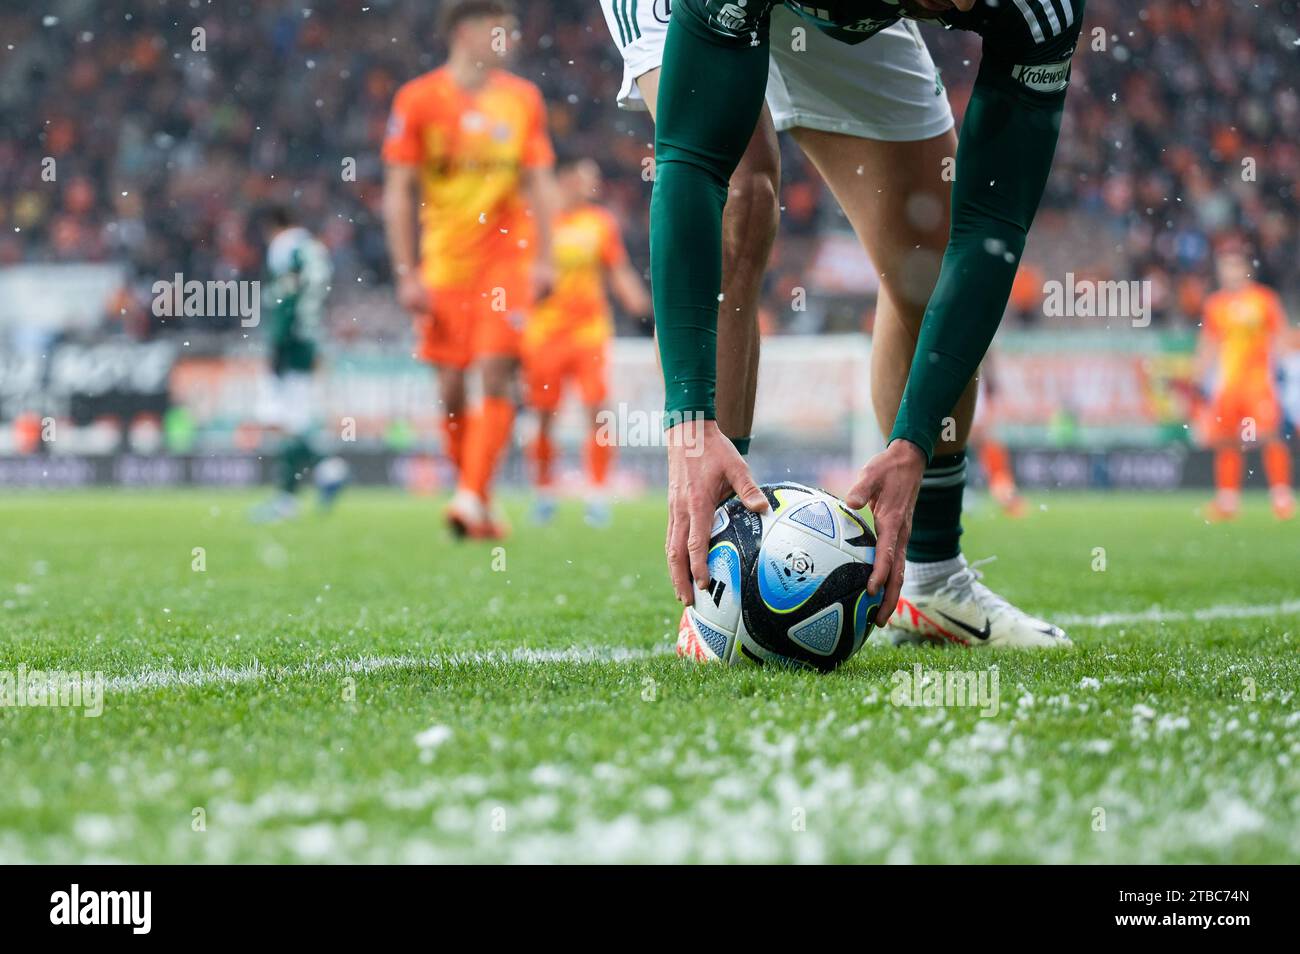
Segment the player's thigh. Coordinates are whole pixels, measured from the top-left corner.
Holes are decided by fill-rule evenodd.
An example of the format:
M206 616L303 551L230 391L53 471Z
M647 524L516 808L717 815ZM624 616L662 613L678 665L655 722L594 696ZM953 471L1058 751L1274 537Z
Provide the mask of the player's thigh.
M472 363L474 355L475 316L477 306L476 294L459 289L446 288L434 291L431 312L415 317L414 324L417 356L424 361L439 367L463 370Z
M510 397L518 369L519 364L517 356L501 353L480 356L474 363L479 375L483 396L488 397L505 399Z
M1257 387L1242 394L1239 399L1238 419L1232 422L1239 432L1240 438L1246 445L1276 439L1281 432L1282 418L1281 408L1276 395L1271 388Z
M635 82L648 112L653 120L656 114L658 87L661 69L657 67L636 78Z
M534 303L531 277L532 259L522 258L501 260L487 267L483 272L482 285L493 290L489 295L481 295L475 316L474 357L480 372L485 393L491 396L505 396L515 376L524 342L523 334L526 318Z
M1239 446L1244 443L1250 414L1249 402L1243 390L1227 386L1217 391L1210 401L1206 418L1206 430L1212 444L1227 447Z
M439 396L444 408L447 412L454 413L461 411L464 407L466 398L465 368L452 365L437 365L437 381Z
M309 372L286 372L282 378L284 389L285 409L284 429L291 434L303 434L311 429L315 419L314 376Z
M528 405L545 416L557 410L562 397L564 378L563 355L553 343L541 343L524 348L522 356L522 367L526 397Z
M827 183L871 257L893 304L917 326L935 282L948 231L950 185L943 177L954 161L956 146L951 110L934 64L914 24L900 22L858 46L839 43L813 30L797 35L798 20L785 10L773 15L772 54L767 100L777 129L789 129Z
M945 162L955 154L956 140L952 130L926 140L893 142L876 140L798 127L792 134L825 180L866 250L894 304L916 330L935 285L948 236L950 208L950 186L942 177Z
M575 356L572 372L583 404L589 408L596 409L602 407L608 399L608 350L605 345L582 347Z
M314 423L315 409L313 375L309 372L286 371L280 374L273 374L266 382L259 401L258 416L263 425L285 434L296 435L309 431Z

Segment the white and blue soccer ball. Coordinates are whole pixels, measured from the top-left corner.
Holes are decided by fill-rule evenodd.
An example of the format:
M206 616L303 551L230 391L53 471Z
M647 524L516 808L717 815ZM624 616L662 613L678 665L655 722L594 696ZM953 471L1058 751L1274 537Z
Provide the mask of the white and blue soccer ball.
M701 661L771 663L808 666L825 672L835 668L856 653L869 637L883 592L870 597L865 590L875 561L875 536L865 521L839 499L823 491L795 483L780 483L761 486L771 506L767 513L752 513L734 496L715 510L708 560L711 582L707 592L697 592L694 605L685 609L679 630L678 653Z

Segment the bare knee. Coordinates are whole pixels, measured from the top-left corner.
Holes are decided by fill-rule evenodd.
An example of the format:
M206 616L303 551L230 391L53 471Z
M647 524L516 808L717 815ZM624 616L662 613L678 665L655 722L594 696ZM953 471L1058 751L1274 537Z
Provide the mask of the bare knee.
M463 412L465 403L465 378L464 371L456 368L445 367L440 369L438 376L439 395L445 412L451 414L458 414Z
M915 344L930 299L936 286L942 260L943 249L920 246L911 248L893 256L892 267L887 267L881 278L882 297L887 295L890 307Z
M513 380L515 367L515 363L513 359L505 357L487 357L480 364L480 372L484 397L503 398L508 397Z

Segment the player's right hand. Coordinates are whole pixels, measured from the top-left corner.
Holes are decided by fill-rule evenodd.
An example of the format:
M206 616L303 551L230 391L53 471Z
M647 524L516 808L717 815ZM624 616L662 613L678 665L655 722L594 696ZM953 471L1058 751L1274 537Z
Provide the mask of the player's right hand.
M718 504L735 493L749 510L758 512L768 510L768 501L754 480L748 466L729 439L721 432L715 421L688 420L667 430L669 467L668 522L665 547L669 572L678 600L686 605L693 605L695 587L706 589L709 583L708 556L714 512Z
M883 597L875 615L876 625L883 626L893 615L903 582L906 549L910 536L913 514L927 462L925 454L916 444L902 439L893 441L862 468L857 481L844 498L847 505L855 510L870 507L877 538L873 570L868 581L867 592L872 596L883 591Z
M427 288L417 274L409 273L400 277L397 287L397 296L399 305L405 310L414 315L425 314L431 309L431 296Z

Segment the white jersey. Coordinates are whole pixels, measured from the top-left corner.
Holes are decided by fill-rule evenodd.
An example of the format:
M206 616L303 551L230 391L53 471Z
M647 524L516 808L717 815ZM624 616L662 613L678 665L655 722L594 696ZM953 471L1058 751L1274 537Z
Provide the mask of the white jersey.
M270 241L267 252L267 270L270 280L266 293L273 309L290 309L293 313L292 324L295 335L310 340L316 340L323 318L325 301L328 295L332 273L332 264L328 249L305 228L294 226L281 231Z

